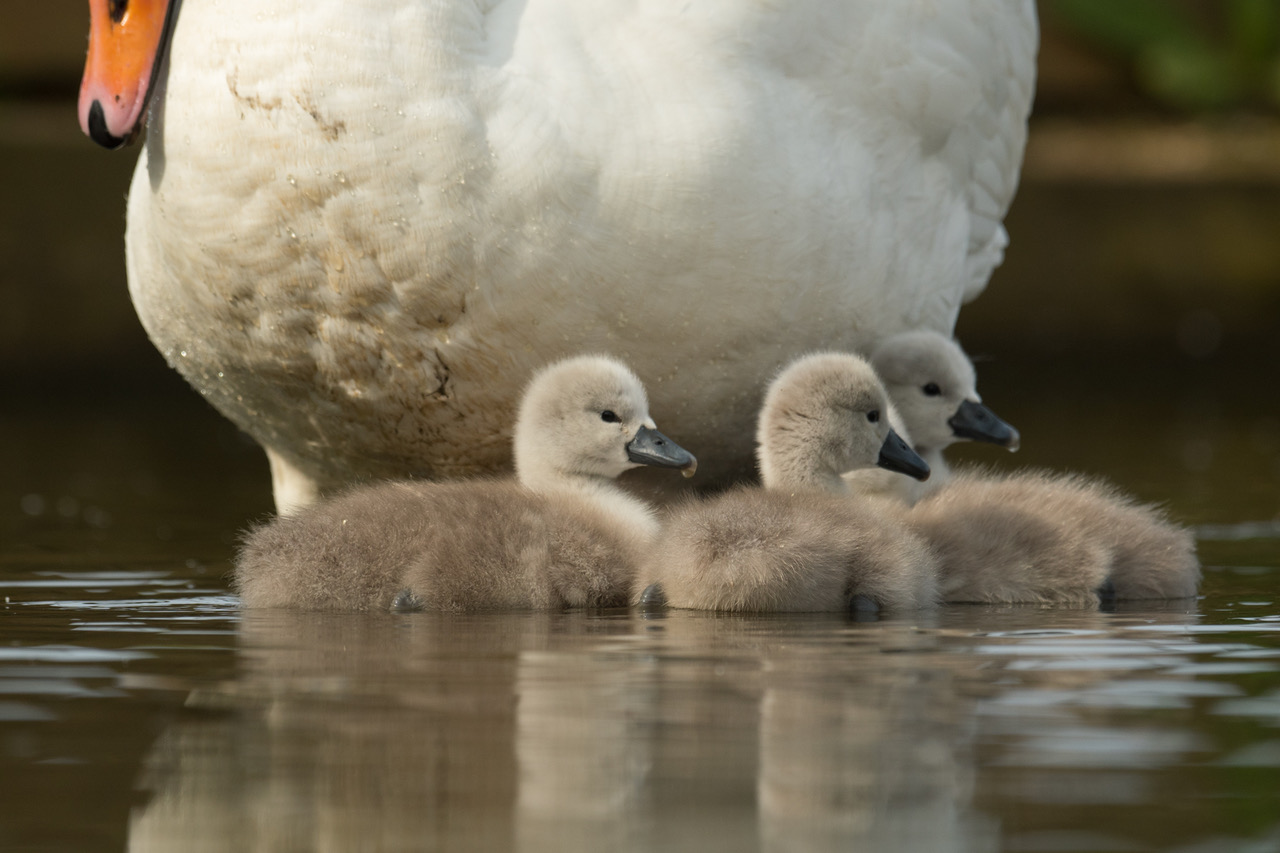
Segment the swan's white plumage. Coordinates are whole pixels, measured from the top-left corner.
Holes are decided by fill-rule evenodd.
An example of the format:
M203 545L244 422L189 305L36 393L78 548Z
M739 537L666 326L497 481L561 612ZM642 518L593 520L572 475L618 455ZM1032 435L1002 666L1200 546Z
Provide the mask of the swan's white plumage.
M140 318L163 353L214 405L271 450L283 504L360 476L469 473L509 462L508 416L531 367L571 351L608 351L628 360L647 383L664 387L656 417L709 459L747 465L757 381L793 355L816 346L865 349L886 333L919 326L950 332L961 303L979 293L1004 250L1002 219L1016 184L1034 75L1036 24L1031 0L825 0L681 2L386 0L266 0L257 4L184 0L129 200L127 251L130 287Z

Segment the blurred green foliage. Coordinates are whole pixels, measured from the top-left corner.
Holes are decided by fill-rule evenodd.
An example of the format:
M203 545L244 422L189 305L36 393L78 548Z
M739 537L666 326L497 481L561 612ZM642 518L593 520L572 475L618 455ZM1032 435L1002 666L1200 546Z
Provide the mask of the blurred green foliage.
M1275 0L1210 0L1206 2L1176 2L1172 0L1049 0L1050 9L1063 24L1093 44L1130 62L1137 83L1146 93L1168 106L1195 111L1237 108L1280 108L1280 3Z

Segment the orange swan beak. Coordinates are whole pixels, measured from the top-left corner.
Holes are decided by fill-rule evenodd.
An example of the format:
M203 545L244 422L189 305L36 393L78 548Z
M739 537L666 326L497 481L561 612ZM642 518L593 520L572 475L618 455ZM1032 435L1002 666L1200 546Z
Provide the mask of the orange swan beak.
M90 31L88 53L80 90L78 111L81 129L97 143L111 149L122 147L135 139L143 126L147 105L163 60L178 0L90 0Z

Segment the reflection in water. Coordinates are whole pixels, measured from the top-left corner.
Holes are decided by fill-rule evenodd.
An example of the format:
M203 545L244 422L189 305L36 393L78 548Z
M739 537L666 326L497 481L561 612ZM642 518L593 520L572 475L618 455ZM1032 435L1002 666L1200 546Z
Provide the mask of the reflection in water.
M972 661L940 653L937 634L882 623L866 629L820 618L769 623L680 613L659 620L539 614L495 617L380 616L246 613L241 632L243 674L220 689L191 693L187 715L160 737L146 763L143 786L153 794L131 821L131 850L497 849L546 850L650 849L749 850L830 849L831 845L928 851L990 848L991 823L972 814L972 737L965 724L972 703L958 687Z
M972 704L957 693L956 673L921 643L894 654L879 654L868 667L864 656L846 658L842 666L830 655L783 655L767 661L768 685L761 706L760 768L759 781L761 835L766 850L883 850L944 851L991 849L992 829L971 812L973 774L970 736L961 726Z
M551 648L522 652L516 678L517 710L515 748L518 771L516 814L517 850L618 850L647 849L650 839L645 818L652 810L648 784L652 765L650 745L654 724L656 662L652 656L625 644L593 645L580 653Z
M193 693L188 703L195 715L168 730L149 758L144 785L156 795L131 821L131 849L165 851L177 849L307 851L311 850L508 849L511 845L510 807L514 794L513 739L515 704L512 688L519 647L539 644L549 625L521 619L494 623L495 632L449 631L449 620L256 612L244 616L241 637L244 672L224 690ZM459 635L468 638L466 655L456 646ZM204 847L191 848L192 836Z

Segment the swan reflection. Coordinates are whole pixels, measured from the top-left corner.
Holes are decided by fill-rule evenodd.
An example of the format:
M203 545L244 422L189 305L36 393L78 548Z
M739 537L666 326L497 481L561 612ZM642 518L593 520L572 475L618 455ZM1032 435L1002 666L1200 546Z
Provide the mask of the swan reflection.
M906 620L857 623L826 616L756 618L677 612L655 619L628 613L536 613L503 615L246 613L240 629L240 673L232 681L191 691L184 714L154 743L140 782L151 798L131 815L130 850L644 850L660 848L750 851L830 849L954 851L998 848L1002 826L976 808L981 727L1008 719L981 711L1029 689L1078 690L1115 681L1115 668L1032 669L1016 647L1040 648L1020 635L1042 622L1043 611L944 610L932 626ZM1114 634L1115 613L1058 612L1063 641ZM1137 663L1143 645L1129 633ZM1007 631L982 631L993 620ZM1072 725L1068 706L1059 724Z

